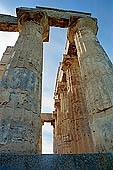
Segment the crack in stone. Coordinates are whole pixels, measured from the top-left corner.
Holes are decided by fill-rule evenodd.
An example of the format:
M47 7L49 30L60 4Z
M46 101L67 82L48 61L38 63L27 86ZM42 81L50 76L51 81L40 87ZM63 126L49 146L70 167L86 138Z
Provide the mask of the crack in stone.
M112 108L113 108L113 106L112 106L105 108L101 110L97 108L99 110L95 113L100 113Z

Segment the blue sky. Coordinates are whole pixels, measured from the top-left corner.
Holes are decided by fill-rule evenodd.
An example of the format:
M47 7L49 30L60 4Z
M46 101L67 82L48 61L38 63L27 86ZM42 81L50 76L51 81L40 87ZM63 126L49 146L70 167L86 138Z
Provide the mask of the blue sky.
M98 33L98 38L103 47L112 61L113 63L113 0L61 0L0 0L0 13L5 13L15 15L15 11L16 7L33 7L37 6L50 7L63 9L79 11L88 12L92 13L92 17L96 17L98 20L98 24L99 28ZM44 63L43 84L43 93L42 112L52 112L53 110L53 96L55 83L57 68L59 63L62 59L62 54L63 56L65 46L66 38L66 29L55 28L51 28L50 31L50 39L49 43L44 43ZM18 36L18 33L6 33L0 32L0 58L7 45L14 45L15 42ZM48 143L44 142L44 145L47 145L46 150L42 152L44 153L51 153L52 151L50 147L52 141L50 137L51 131L51 127L46 125L44 128L45 134L44 140L49 142Z

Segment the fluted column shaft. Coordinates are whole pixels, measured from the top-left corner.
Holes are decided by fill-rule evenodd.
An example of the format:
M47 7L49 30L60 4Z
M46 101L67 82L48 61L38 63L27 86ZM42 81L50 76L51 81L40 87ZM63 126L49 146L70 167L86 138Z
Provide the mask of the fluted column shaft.
M81 72L81 76L83 81L85 95L88 113L90 117L90 126L92 130L93 138L96 147L96 151L99 152L99 151L103 152L107 151L108 152L113 151L113 97L113 66L106 53L103 49L98 40L96 37L97 29L97 23L95 19L89 18L82 18L77 20L74 24L70 25L70 35L73 36L73 39L75 43L77 50ZM69 39L69 34L68 37Z
M43 53L43 41L42 36L43 28L41 23L36 21L32 21L29 14L29 19L24 20L22 24L22 29L20 33L19 37L14 48L14 51L9 64L8 64L2 79L0 91L1 95L0 100L1 104L0 111L1 118L0 123L1 130L0 137L0 151L3 152L18 153L16 152L25 153L38 153L38 146L40 135L40 124L41 120L40 116L41 108L41 102L42 80L42 75ZM39 19L43 18L43 14Z
M71 125L71 121L69 115L68 117L69 113L68 110L70 109L68 108L69 104L68 101L69 103L67 92L67 82L65 82L66 86L64 87L62 93L63 91L61 100L62 102L62 108L61 112L62 116L61 121L61 129L62 143L61 145L62 151L59 151L59 153L67 154L72 153L72 149L71 144L72 140Z
M55 113L56 111L56 116L57 116L55 120L55 124L54 135L54 147L53 145L54 149L54 153L59 153L59 149L61 145L61 122L60 124L61 120L61 103L59 99L58 100L57 104L55 104L55 109L56 109Z
M84 94L84 90L82 84L80 68L78 60L78 56L77 56L74 54L70 54L70 56L68 55L64 55L63 64L63 70L64 70L66 74L67 86L68 91L67 92L67 97L69 101L68 104L68 118L70 122L70 128L69 126L70 131L71 141L71 149L72 153L89 153L94 152L94 148L93 143L91 131L89 125L88 119L87 108L85 103ZM75 47L73 46L73 48L77 48Z

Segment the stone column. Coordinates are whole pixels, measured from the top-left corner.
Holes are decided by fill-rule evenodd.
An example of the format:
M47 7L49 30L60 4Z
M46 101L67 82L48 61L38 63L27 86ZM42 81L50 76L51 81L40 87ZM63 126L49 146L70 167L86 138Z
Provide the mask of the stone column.
M55 107L56 117L55 122L54 137L54 147L53 145L54 149L53 147L54 153L59 153L59 148L61 144L61 129L60 120L61 122L60 118L61 114L60 115L61 111L60 113L61 107L61 103L59 98L57 99L55 99Z
M43 123L45 122L41 121L40 133L40 137L38 145L39 149L39 153L42 154L42 126L45 124Z
M83 82L86 101L88 113L90 117L90 126L92 131L94 143L95 143L97 153L98 152L112 152L113 150L113 66L106 53L100 44L96 36L97 30L97 20L92 18L81 18L75 21L73 16L70 22L70 26L68 32L68 39L70 39L70 41L75 42L76 47L81 71L81 75Z
M56 151L56 144L55 131L55 127L53 127L53 152L55 155Z
M60 110L57 114L57 127L58 131L57 136L59 140L57 140L58 142L57 146L58 150L57 148L57 153L62 154L68 153L66 154L72 153L72 148L71 144L72 140L72 135L70 127L71 121L69 116L67 115L69 115L68 108L68 104L67 87L67 83L65 78L64 77L66 76L63 76L62 81L58 83L58 90L60 102Z
M71 48L71 52L69 57L69 55L63 55L63 61L62 65L63 65L62 69L64 70L66 74L67 86L67 97L69 101L68 104L67 108L68 114L67 116L70 122L70 128L69 126L70 132L70 136L72 136L71 141L71 147L72 153L79 153L77 154L84 153L89 153L94 152L94 148L93 144L91 131L89 126L87 110L85 103L84 94L84 90L82 86L82 82L81 77L80 68L78 60L78 57L75 52L76 47L73 44L73 48L72 46L74 52L73 53Z
M19 22L21 26L21 31L18 39L15 45L13 54L12 54L10 63L8 64L3 76L2 81L0 87L0 118L1 116L0 123L0 152L21 153L39 153L38 146L40 135L40 124L41 120L40 116L41 108L41 102L42 80L42 75L43 53L43 44L44 34L48 29L48 21L47 17L45 13L36 13L34 14L28 12L22 15L19 15Z
M5 52L4 52L0 62L0 81L2 78L3 74L5 70L5 68L10 59L10 57L13 51L13 47L11 46L7 46Z
M53 128L53 152L54 154L57 153L56 150L56 135L57 121L57 111L55 111L57 110L53 111L53 117L54 121Z

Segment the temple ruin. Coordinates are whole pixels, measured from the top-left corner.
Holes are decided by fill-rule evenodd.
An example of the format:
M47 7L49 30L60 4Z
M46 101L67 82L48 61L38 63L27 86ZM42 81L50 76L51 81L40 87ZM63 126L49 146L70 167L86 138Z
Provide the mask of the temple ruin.
M37 7L35 8L16 8L17 17L0 14L0 31L19 32L19 37L14 47L8 47L4 53L0 63L0 129L0 153L29 153L31 154L42 153L42 127L45 122L50 122L53 127L54 148L54 153L61 154L99 153L100 152L113 152L113 66L109 58L96 37L98 29L97 23L97 19L92 17L90 13L54 9L50 8ZM58 69L54 94L54 108L53 113L41 113L42 83L43 51L43 42L49 42L49 30L50 26L65 28L67 28L67 36L65 53Z

